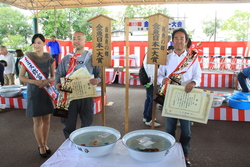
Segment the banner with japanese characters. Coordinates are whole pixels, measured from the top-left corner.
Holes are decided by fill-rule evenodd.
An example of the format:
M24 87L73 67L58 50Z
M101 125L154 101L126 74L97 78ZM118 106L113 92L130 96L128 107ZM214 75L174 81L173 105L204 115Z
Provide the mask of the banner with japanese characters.
M129 23L129 30L130 32L137 31L148 31L148 20L130 20Z
M168 28L168 30L171 34L175 29L184 28L185 28L185 20L170 20Z

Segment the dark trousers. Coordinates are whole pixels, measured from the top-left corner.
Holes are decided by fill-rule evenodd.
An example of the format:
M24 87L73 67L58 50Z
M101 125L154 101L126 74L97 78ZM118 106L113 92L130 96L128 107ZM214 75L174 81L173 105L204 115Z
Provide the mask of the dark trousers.
M68 118L62 118L61 121L65 126L64 130L63 128L64 135L66 139L69 138L70 134L75 130L76 130L76 126L77 122L78 114L80 115L81 123L81 127L91 126L89 125L91 125L93 121L93 117L94 103L92 96L91 98L87 98L75 100L71 101L68 110Z
M59 57L58 59L59 55L58 54L54 54L53 53L52 58L54 58L56 62L56 67L55 68L59 67L58 66Z
M242 89L242 92L248 92L249 90L247 84L247 80L246 82L247 77L245 76L243 72L240 72L237 77L238 79L238 81Z
M181 133L179 142L181 143L183 150L185 158L189 156L189 152L191 137L192 137L191 130L191 121L179 119L181 125ZM166 117L166 132L170 134L174 137L175 137L176 133L177 120L179 120L175 118Z
M146 122L150 122L152 119L152 111L153 97L153 93L154 89L153 85L153 84L149 86L151 87L146 88L146 97L144 105L144 109L143 116L146 120Z

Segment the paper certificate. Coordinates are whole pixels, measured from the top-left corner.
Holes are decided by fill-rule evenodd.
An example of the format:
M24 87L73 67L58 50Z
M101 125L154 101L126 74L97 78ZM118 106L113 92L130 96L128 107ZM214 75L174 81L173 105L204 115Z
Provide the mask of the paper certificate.
M85 76L80 76L70 77L71 81L70 85L72 90L72 93L70 93L70 100L80 99L90 97L96 97L96 86L91 84L90 85L89 79L90 81L91 77L90 75L83 75Z
M187 93L184 91L185 87L184 86L180 86L174 85L169 84L167 87L166 94L165 98L162 112L162 116L188 120L206 124L208 119L209 114L211 109L213 98L213 92L195 88L193 88L191 92Z

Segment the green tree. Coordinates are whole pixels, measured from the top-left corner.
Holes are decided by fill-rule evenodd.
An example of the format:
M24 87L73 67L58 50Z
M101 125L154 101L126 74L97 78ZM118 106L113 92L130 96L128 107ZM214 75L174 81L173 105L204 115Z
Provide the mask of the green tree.
M124 15L126 17L146 17L154 14L159 13L166 15L168 15L168 11L166 7L159 5L130 5L126 7Z
M28 22L28 17L24 16L20 11L12 9L10 6L6 5L1 5L0 8L0 19L1 17L0 26L0 44L4 43L3 42L3 39L7 39L12 35L20 34L24 38L22 43L27 43L27 38L29 38L32 34L32 27Z
M45 37L49 38L53 35L54 35L59 39L65 40L71 37L71 27L69 19L68 20L69 14L68 9L60 9L56 10L43 10L41 13L40 11L38 21L42 26L42 32L41 32Z
M114 18L116 21L112 23L113 30L121 29L125 29L125 22L124 18L126 17L130 18L141 17L145 17L158 13L160 13L168 16L168 11L166 7L159 5L128 5L130 6L125 6L127 7L123 10L125 11L119 11L115 18Z
M107 14L108 12L105 8L99 7L94 7L90 8L81 8L67 9L49 10L45 10L39 13L39 22L42 26L42 32L48 39L52 35L54 35L59 39L65 40L71 38L72 34L72 32L77 31L81 31L85 33L88 41L92 41L92 22L88 22L86 21L100 14Z
M202 23L203 32L208 38L209 36L209 42L211 39L213 35L214 37L216 31L217 33L220 28L222 24L222 20L220 19L216 19L216 22L215 19L205 19Z
M73 31L81 31L85 32L87 40L87 41L91 41L92 39L92 22L88 22L86 21L98 15L103 14L105 15L109 13L105 8L99 7L93 7L91 8L80 8L70 9L71 17L70 21L72 26Z
M247 36L249 32L249 23L250 13L248 12L244 12L237 10L236 10L232 16L228 19L225 22L222 26L221 28L223 31L227 31L230 37L229 39L231 39L235 38L239 41L243 41L247 39Z
M3 41L3 45L7 46L7 48L16 48L14 49L19 48L21 48L22 45L25 40L26 39L22 36L18 34L19 35L11 35L7 38L4 38Z

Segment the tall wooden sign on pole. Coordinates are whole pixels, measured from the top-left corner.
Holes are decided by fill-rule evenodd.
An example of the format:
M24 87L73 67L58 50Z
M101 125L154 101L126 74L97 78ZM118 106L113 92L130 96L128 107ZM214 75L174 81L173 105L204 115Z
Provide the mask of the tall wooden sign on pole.
M92 21L92 61L94 62L92 62L94 66L111 66L111 21L112 19L106 16L102 15L99 15L87 21Z
M160 13L146 17L149 19L148 36L148 45L147 60L147 64L155 64L154 79L154 85L157 85L157 81L158 65L165 65L166 63L167 52L168 42L167 37L168 39L168 33L169 17ZM157 102L153 101L152 112L152 124L151 129L154 129L156 103ZM156 94L156 86L154 86L154 94Z
M92 62L93 66L101 66L101 75L102 79L101 88L102 111L102 125L105 126L105 124L106 126L104 97L106 88L105 70L105 66L111 66L111 21L112 19L106 16L102 15L97 16L87 21L92 21Z
M155 14L148 17L149 21L148 34L148 43L147 64L154 64L158 65L160 64L162 65L166 63L166 57L168 41L168 31L169 17L160 13L156 14Z

